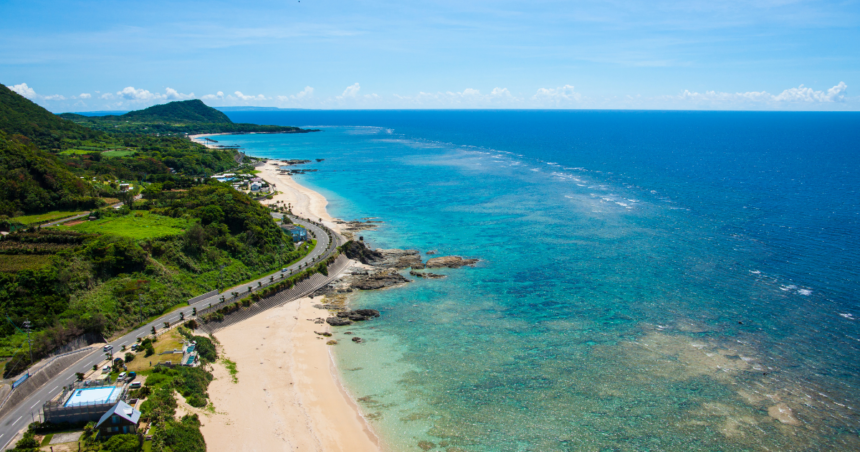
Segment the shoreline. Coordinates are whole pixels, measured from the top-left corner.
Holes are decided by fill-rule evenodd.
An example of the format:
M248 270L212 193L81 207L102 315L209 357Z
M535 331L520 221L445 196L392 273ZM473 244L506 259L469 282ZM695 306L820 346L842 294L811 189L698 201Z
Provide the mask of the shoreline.
M326 344L330 338L315 333L332 331L330 325L314 323L314 319L327 317L327 312L314 307L314 301L305 297L226 328L213 335L221 343L222 357L236 362L238 383L234 383L224 364L219 361L214 367L215 380L210 384L210 394L215 410L205 416L201 430L210 451L295 450L377 452L383 450L378 437L362 414L357 403L342 384L331 346ZM327 201L324 196L296 182L290 175L278 174L281 160L266 160L258 176L274 186L279 193L261 204L291 204L293 213L315 221L321 219L326 226L340 234L341 228L326 211ZM198 136L188 137L198 143Z

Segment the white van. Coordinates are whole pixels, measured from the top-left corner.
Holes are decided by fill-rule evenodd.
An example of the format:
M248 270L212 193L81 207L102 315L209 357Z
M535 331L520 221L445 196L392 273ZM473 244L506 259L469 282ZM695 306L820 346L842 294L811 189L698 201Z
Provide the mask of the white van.
M126 377L126 372L123 372L118 375L117 381L124 381Z

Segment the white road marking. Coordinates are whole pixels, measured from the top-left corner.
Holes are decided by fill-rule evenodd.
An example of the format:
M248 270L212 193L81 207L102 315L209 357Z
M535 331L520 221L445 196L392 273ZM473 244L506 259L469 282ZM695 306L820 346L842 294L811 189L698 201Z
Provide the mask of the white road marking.
M58 389L59 385L55 386L55 387L51 389L51 393L52 392L57 389Z
M20 416L17 420L16 418L15 424L16 423L22 419L23 417L24 416Z
M37 401L33 406L32 404L31 409L35 408L39 403L39 401Z

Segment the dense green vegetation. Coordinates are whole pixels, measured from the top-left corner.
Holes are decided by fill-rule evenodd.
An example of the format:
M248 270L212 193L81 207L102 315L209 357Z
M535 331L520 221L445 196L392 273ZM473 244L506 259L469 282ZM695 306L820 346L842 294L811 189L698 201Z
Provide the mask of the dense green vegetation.
M179 302L223 284L229 286L265 273L301 258L306 252L294 247L289 237L275 224L266 208L225 184L207 180L208 184L179 191L163 191L154 183L145 190L146 203L135 207L140 210L106 208L96 212L100 219L75 226L44 229L12 234L0 240L0 255L36 256L42 259L41 267L0 274L0 308L18 325L28 318L40 332L34 336L33 346L36 359L75 335L86 331L107 335L132 327L140 321L169 310ZM0 352L11 354L21 341L20 335L8 321L0 329ZM20 350L6 366L5 375L22 370L30 360ZM166 222L172 226L151 227ZM220 265L226 266L221 278ZM115 222L122 227L109 228Z
M101 200L94 196L90 184L76 176L55 156L41 150L29 139L20 135L9 136L5 131L0 130L0 215L10 216L64 209L84 210L94 208L104 204Z
M123 115L87 116L70 113L60 115L60 117L95 130L116 133L128 133L154 135L183 136L187 134L264 132L269 133L301 133L310 131L294 127L234 123L223 113L207 106L201 100L174 101L167 104L154 106L143 110L130 112Z
M95 131L52 114L0 84L0 228L18 232L0 238L0 309L7 318L0 327L0 356L9 357L3 372L9 377L29 366L29 355L23 352L24 335L20 327L26 319L32 323L33 358L37 359L82 334L111 336L173 309L194 295L266 274L304 256L306 247L297 250L271 217L267 209L244 194L206 177L220 171L251 171L234 150L211 150L181 137ZM226 126L222 113L198 103L173 103L129 116L136 120L147 120L166 115L190 124L201 119ZM69 225L41 229L31 226L86 210L95 220L84 218ZM126 204L120 209L105 206L105 202ZM131 183L132 191L119 184ZM139 192L144 199L132 199Z

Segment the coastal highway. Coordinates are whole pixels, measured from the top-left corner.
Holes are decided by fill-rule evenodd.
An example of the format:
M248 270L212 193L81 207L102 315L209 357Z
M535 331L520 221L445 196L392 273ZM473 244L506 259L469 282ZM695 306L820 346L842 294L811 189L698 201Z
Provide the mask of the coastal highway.
M37 418L43 404L61 392L61 387L76 381L76 372L84 372L96 365L102 366L108 364L101 346L76 363L48 382L22 402L0 421L0 444L7 446L20 430ZM219 303L221 295L214 295L162 316L110 342L116 357L123 345L130 346L136 343L138 337L145 337L150 334L151 327L155 326L157 330L161 330L165 321L173 325L180 317L180 312L184 312L186 320L192 318L192 306L200 309ZM311 264L322 260L332 255L343 239L335 233L307 220L291 216L293 222L306 228L318 242L315 248L301 260L287 268L294 273L305 263ZM228 289L222 292L228 294L232 291L240 292L244 297L250 285L255 291L270 285L269 275ZM273 217L280 219L282 214L272 213ZM330 241L327 231L331 233L335 241ZM262 287L257 286L258 281Z

